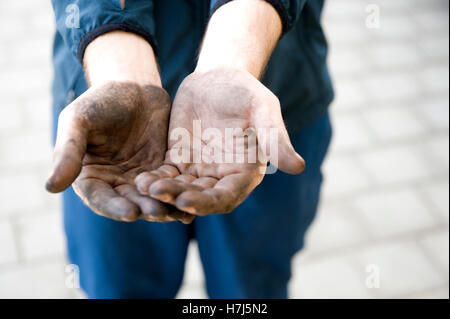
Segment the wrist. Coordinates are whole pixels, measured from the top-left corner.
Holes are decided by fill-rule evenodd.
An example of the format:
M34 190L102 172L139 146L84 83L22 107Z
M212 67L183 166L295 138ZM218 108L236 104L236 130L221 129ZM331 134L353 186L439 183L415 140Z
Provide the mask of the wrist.
M219 70L223 70L230 69L242 71L250 73L256 77L258 77L263 67L258 63L256 61L252 61L248 59L243 55L237 52L231 50L227 52L222 51L221 57L215 54L205 54L201 55L197 63L195 70L196 73L205 73L210 71Z
M255 76L245 68L237 67L235 65L231 66L227 65L218 65L203 69L197 67L191 75L195 77L197 76L201 77L202 76L208 77L213 75L213 78L227 79L226 81L234 82L234 78L243 76L250 77L257 80Z
M83 64L85 71L87 80L90 86L94 86L113 81L118 82L132 82L141 85L150 85L162 87L161 80L155 55L153 49L147 41L135 34L121 31L113 31L100 36L92 41L87 47L84 55Z
M212 16L204 39L197 66L196 71L203 72L214 69L228 67L247 71L257 78L261 76L273 50L282 32L282 23L279 15L272 5L265 1L261 0L234 0L220 7ZM229 21L233 21L232 25Z

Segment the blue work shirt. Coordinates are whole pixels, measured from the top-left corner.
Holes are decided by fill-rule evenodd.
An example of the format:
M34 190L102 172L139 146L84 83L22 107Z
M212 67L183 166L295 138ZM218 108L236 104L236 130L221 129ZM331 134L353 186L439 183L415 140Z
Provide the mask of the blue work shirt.
M194 71L201 41L210 16L216 9L231 0L130 0L122 2L118 0L52 0L57 26L53 49L54 81L52 91L55 116L69 103L84 92L87 87L81 63L86 46L99 35L115 30L122 30L138 34L146 39L153 47L156 52L161 71L163 86L173 98L181 81ZM288 131L292 134L312 123L325 113L333 98L333 91L326 63L328 47L321 25L321 14L325 0L267 0L279 13L283 26L283 35L273 53L263 77L262 82L280 99L283 115Z

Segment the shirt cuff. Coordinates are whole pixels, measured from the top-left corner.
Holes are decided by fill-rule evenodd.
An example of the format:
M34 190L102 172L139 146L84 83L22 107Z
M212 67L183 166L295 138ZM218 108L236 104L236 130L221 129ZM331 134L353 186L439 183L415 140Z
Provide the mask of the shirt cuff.
M263 0L265 1L272 5L279 15L281 19L282 23L282 33L284 34L291 29L292 25L287 8L286 7L281 0ZM210 12L210 16L212 16L217 9L229 2L234 1L232 0L219 0L215 2L215 3L212 7Z
M82 63L83 57L88 44L98 37L106 33L113 31L121 31L130 32L138 35L142 37L152 46L155 56L157 56L157 47L156 42L153 36L149 33L135 26L127 24L128 23L112 23L101 25L97 27L90 31L82 37L79 43L77 51L77 57L81 64Z

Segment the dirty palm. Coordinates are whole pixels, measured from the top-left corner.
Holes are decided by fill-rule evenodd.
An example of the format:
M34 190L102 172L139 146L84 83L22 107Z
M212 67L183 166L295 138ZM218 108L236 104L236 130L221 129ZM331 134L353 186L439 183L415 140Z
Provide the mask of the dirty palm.
M202 73L194 73L185 79L178 90L171 113L169 133L182 127L193 135L193 128L195 121L201 121L202 129L212 128L218 130L223 137L228 127L243 133L249 128L257 130L274 128L278 134L278 152L271 154L269 141L258 141L259 144L246 143L247 136L236 135L236 144L246 145L242 150L237 145L221 150L225 153L218 158L223 160L227 156L235 160L232 162L205 160L203 149L194 148L195 143L180 144L177 140L169 139L169 149L166 155L165 165L156 170L139 175L135 180L139 191L161 201L175 206L179 209L194 215L205 215L230 212L240 204L263 179L268 158L286 173L299 174L304 168L304 161L294 150L283 122L278 99L254 77L244 72L224 68ZM268 156L259 157L256 161L249 160L249 153L261 153L251 149L261 145L265 146L262 153ZM185 152L190 155L190 162L174 162L173 153ZM210 140L202 139L200 145L209 144ZM194 161L195 157L203 159L199 162ZM243 162L238 159L245 158Z
M141 172L160 166L164 156L170 107L170 98L163 89L152 86L143 87L130 83L118 83L110 82L97 87L92 87L64 109L60 116L56 143L54 153L54 169L47 182L46 188L52 192L60 192L73 184L73 188L79 197L97 214L120 221L133 221L139 218L157 221L171 221L185 218L186 214L153 199L139 194L134 185L134 178Z
M304 168L304 161L294 150L283 122L278 99L255 78L247 73L235 70L221 69L204 73L193 74L186 78L179 89L172 108L170 99L163 89L151 86L143 87L129 83L107 83L99 87L91 87L61 113L54 155L54 170L47 183L47 189L52 192L59 192L73 184L74 190L93 211L100 215L122 221L132 221L141 218L151 221L165 222L178 220L189 224L196 215L204 216L209 214L230 212L240 204L263 179L267 160L271 159L286 173L299 174ZM268 156L252 161L225 163L208 161L175 163L170 155L179 144L171 140L167 143L168 132L182 127L191 133L194 120L200 120L205 127L217 129L222 132L227 128L238 128L244 131L249 128L261 129L275 128L278 135L278 154L271 154L268 148L262 151ZM266 141L255 145L245 143L244 154L235 154L238 148L232 147L232 159L253 152L252 148L271 144ZM199 151L190 145L183 146L192 155ZM246 136L237 136L242 140ZM220 86L221 90L213 89Z

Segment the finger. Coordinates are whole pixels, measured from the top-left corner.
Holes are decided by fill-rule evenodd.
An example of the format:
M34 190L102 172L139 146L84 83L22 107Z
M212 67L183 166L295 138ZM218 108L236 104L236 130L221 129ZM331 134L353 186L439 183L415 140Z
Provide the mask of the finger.
M281 170L286 173L291 174L299 174L304 171L306 165L304 160L295 150L291 142L287 131L283 122L283 124L279 126L278 133L278 142L279 140L278 149L278 159L274 161L276 166ZM271 163L273 157L270 157ZM278 162L278 164L275 163Z
M122 196L139 206L141 213L141 218L148 221L157 222L170 222L178 220L185 224L190 224L194 220L195 216L189 214L181 211L175 208L147 196L142 195L138 192L136 188L129 184L125 184L115 188L116 191Z
M161 165L156 171L160 173L161 176L166 177L175 177L179 175L180 175L180 173L178 169L174 166L170 165Z
M202 177L197 179L192 182L193 185L197 185L205 189L211 188L213 187L217 184L218 180L218 179L210 177Z
M55 193L63 191L72 184L79 174L81 170L83 157L86 151L87 139L87 129L81 125L79 121L71 110L67 109L62 112L59 118L57 136L53 158L53 171L48 179L46 183L46 189L50 192Z
M181 222L184 224L191 224L194 220L196 216L179 210L177 209L176 209L168 214L172 217L172 218Z
M145 172L140 174L135 178L135 182L137 189L141 195L149 195L149 187L156 181L160 179L161 179L161 177L152 172Z
M140 209L136 204L118 194L109 184L97 179L89 178L91 179L83 179L77 180L74 184L74 189L78 196L96 213L102 216L110 218L115 220L128 222L137 220L140 214Z
M186 174L182 174L184 175L179 175L175 177L175 179L181 182L186 183L190 183L197 179L192 175Z
M283 120L278 100L274 100L272 105L259 107L255 119L255 125L258 130L258 141L264 152L267 156L271 163L284 172L290 174L300 174L305 168L305 162L301 156L296 152L291 142ZM274 133L272 135L269 129L274 129Z
M235 205L235 199L231 194L224 190L220 189L210 189L203 191L187 191L178 196L176 203L176 207L193 215L204 216L212 214L231 212L237 205Z
M166 203L175 204L175 200L178 195L188 190L202 190L204 189L200 186L183 182L178 178L173 178L161 179L155 182L150 186L149 191L150 196Z
M148 191L151 184L156 181L162 178L174 177L180 174L180 173L176 167L169 165L163 165L157 169L150 172L145 172L138 175L135 180L135 183L139 192L144 195L148 195L149 193Z
M184 192L177 197L175 203L178 208L191 214L202 216L217 213L228 213L235 209L259 183L263 179L257 179L253 178L247 174L240 173L226 176L216 183L214 187L201 191L195 190L191 190Z
M142 195L138 192L136 188L129 184L125 184L114 188L119 194L135 204L139 207L142 215L140 217L147 220L157 222L164 222L173 221L176 220L168 216L169 212L167 205L147 196Z

